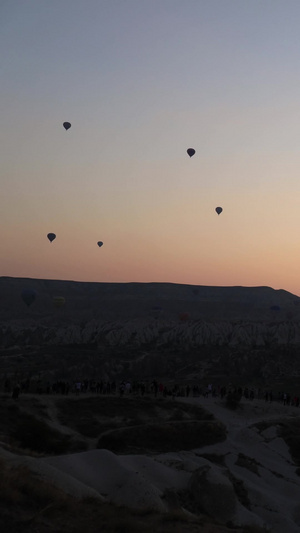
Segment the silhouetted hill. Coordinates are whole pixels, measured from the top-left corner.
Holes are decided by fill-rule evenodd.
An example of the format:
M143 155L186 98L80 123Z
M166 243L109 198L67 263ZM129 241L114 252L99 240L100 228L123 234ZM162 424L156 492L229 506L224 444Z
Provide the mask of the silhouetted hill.
M220 287L200 286L166 283L100 283L1 277L0 282L1 303L0 308L0 320L7 321L23 319L38 320L47 319L47 324L52 321L79 323L83 320L97 319L103 321L108 321L157 318L165 320L187 319L222 320L279 320L300 318L300 298L284 290L275 290L269 287ZM36 301L28 308L22 300L21 295L23 289L34 289L37 293ZM65 306L58 309L54 307L53 298L62 295L66 300Z

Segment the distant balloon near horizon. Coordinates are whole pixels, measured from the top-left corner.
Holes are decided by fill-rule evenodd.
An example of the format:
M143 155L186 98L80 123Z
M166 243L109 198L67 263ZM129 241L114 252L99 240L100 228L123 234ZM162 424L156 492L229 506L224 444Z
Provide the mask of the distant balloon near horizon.
M271 311L280 311L281 309L282 308L278 305L272 305L270 308Z
M216 211L219 216L221 214L223 210L222 207L216 207L215 211Z
M52 233L48 233L47 236L48 240L51 242L55 240L56 238L56 234Z
M187 312L183 312L179 314L179 320L182 322L187 322L189 320L190 316L191 315Z
M28 307L35 301L37 294L35 290L33 289L23 289L21 295L22 298Z
M64 306L66 301L64 297L60 296L57 296L53 297L53 303L56 308L60 308L60 307Z
M187 151L188 154L191 158L195 153L195 149L191 148L188 148Z
M103 242L102 241L98 241L97 243L98 247L102 247L103 246Z
M65 129L66 130L70 129L71 127L71 123L69 122L65 122L64 121L63 126Z

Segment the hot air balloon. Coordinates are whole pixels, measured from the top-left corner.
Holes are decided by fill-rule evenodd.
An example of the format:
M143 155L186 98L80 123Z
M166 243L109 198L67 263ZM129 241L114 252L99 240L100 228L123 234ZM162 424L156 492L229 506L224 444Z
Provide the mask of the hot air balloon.
M48 232L47 237L51 243L56 237L57 236L53 233L49 233Z
M188 148L187 151L188 155L191 157L195 154L195 150L192 148Z
M270 308L271 311L273 311L277 312L281 310L280 306L276 305L272 305Z
M281 307L278 305L273 305L269 307L270 311L270 315L272 319L273 320L277 321L277 319L280 319L281 315Z
M59 308L63 306L64 306L66 301L64 297L60 296L57 296L53 297L53 303L55 307Z
M71 123L68 122L64 122L63 125L63 127L67 130L71 128Z
M103 242L102 241L98 241L97 244L100 248L103 244Z
M221 214L223 210L222 207L216 207L215 210L219 216Z
M33 289L23 289L21 295L22 298L28 307L35 301L37 294L35 290Z
M179 314L179 318L181 322L186 322L188 321L190 317L189 313L185 312L183 312Z

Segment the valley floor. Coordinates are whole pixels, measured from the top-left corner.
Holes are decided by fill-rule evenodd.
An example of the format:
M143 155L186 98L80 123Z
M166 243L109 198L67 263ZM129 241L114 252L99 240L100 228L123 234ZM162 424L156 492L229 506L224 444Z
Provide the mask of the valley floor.
M103 506L105 502L129 509L132 514L137 508L141 514L151 508L153 513L177 514L173 531L200 531L204 520L210 515L210 520L202 531L226 531L228 527L242 529L256 526L253 531L295 532L300 531L300 512L299 495L300 491L299 462L294 452L297 446L290 435L299 435L300 408L280 403L255 399L251 401L243 398L237 409L231 411L219 397L198 397L158 399L149 396L144 404L148 411L142 408L141 398L123 398L105 397L105 401L91 394L73 395L68 397L61 395L37 395L23 394L16 402L6 395L2 395L2 409L26 408L28 413L46 422L54 430L58 431L65 437L81 443L82 447L66 453L33 454L17 448L11 439L3 438L0 451L4 464L12 468L26 467L42 480L51 483L74 498L95 497ZM188 422L195 427L195 433L201 432L198 426L200 412L191 409L203 409L224 425L226 435L209 444L199 433L201 445L181 449L179 445L160 451L155 450L157 440L165 433L157 433L157 439L149 439L148 446L129 453L126 447L117 452L113 449L99 446L97 425L111 419L112 426L108 425L105 432L106 442L114 446L128 443L133 435L136 442L141 438L137 428L142 427L145 432L155 420L172 431ZM219 492L219 499L228 498L228 508L233 507L228 517L217 500L209 504L199 497L191 498L192 490L201 493L201 481L204 481L207 493L221 486L223 491ZM93 416L85 427L88 411L81 411L85 404L89 410L89 416ZM165 521L164 528L156 531L169 531ZM209 418L201 423L213 425ZM180 520L195 520L188 525ZM152 411L155 404L160 411ZM96 426L94 435L92 430L93 422ZM197 478L199 472L205 477ZM110 407L114 411L109 415Z

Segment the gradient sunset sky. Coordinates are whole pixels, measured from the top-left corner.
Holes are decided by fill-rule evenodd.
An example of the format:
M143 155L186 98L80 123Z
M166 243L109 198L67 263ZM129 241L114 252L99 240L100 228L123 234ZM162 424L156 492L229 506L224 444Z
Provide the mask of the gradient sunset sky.
M294 0L2 0L0 4L1 118L0 276L10 276L86 281L145 282L170 282L205 285L266 285L300 294L300 1ZM56 240L50 244L47 238L49 231L57 234ZM186 152L190 146L197 151L191 159ZM63 121L71 122L72 128L65 132ZM219 217L214 210L218 205L224 208Z

